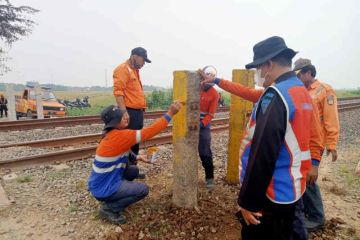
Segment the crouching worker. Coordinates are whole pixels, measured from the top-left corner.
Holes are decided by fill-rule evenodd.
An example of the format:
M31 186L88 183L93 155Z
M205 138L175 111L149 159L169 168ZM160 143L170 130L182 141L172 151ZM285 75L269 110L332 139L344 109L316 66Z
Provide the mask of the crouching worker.
M137 166L128 164L129 153L132 146L153 137L166 127L171 118L178 112L181 106L180 102L175 102L170 107L167 113L151 125L141 130L136 130L126 129L129 122L129 115L125 114L126 110L121 110L113 105L108 107L100 114L105 124L104 129L104 136L97 147L95 159L92 168L91 174L88 180L88 188L92 195L98 200L102 202L99 212L100 218L105 219L114 224L122 224L126 222L124 214L124 209L130 205L144 198L148 195L149 189L146 184L139 182L133 181L137 176L139 172ZM138 160L146 161L144 157L138 156Z

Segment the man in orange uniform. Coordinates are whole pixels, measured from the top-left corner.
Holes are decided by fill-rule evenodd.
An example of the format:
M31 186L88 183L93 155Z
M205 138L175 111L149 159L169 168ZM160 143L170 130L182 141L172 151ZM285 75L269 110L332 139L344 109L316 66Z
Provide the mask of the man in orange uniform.
M147 51L141 47L137 47L132 50L130 58L125 62L121 64L114 70L113 75L114 88L113 91L116 101L118 107L122 110L126 110L125 114L130 116L130 122L128 126L129 129L138 130L143 128L144 114L146 107L146 100L142 85L140 78L139 70L144 66L145 62L151 63L147 56ZM129 162L136 165L136 159L139 152L139 144L135 144L131 149L132 153L129 157ZM144 174L140 174L138 178L145 178Z
M129 165L128 158L130 156L131 146L151 138L163 130L182 106L179 102L175 102L169 108L168 112L162 117L149 126L141 130L134 130L126 129L129 123L129 115L125 114L127 110L120 110L118 107L110 106L103 110L101 116L104 123L104 136L97 147L91 173L88 180L88 188L92 195L98 200L102 202L99 213L100 217L109 221L114 224L123 224L127 221L124 215L124 209L130 205L144 198L148 195L149 189L145 183L133 181L137 176L139 172L137 166ZM139 160L147 161L144 159L139 157Z
M294 71L296 71L298 76L303 82L308 89L310 95L313 99L317 106L319 111L322 128L323 140L323 147L327 150L327 154L331 153L332 157L332 161L336 161L338 156L337 155L337 145L339 137L340 128L339 123L336 93L331 86L325 83L321 82L317 79L315 79L316 73L316 69L309 59L300 59L295 62Z
M309 59L305 59L299 58L294 64L294 71L296 71L298 76L304 84L317 107L320 115L320 119L323 141L323 148L327 150L327 154L331 153L332 157L332 161L336 161L337 157L337 145L339 137L339 124L336 94L332 88L327 84L321 82L315 78L316 74L316 69ZM315 181L311 184L308 184L307 189L303 197L306 217L305 223L308 231L314 231L323 227L325 220L323 205L320 190Z
M211 147L211 121L213 118L217 108L219 99L220 96L213 86L215 84L201 84L200 107L200 126L199 141L198 150L199 154L202 164L205 170L206 188L210 191L212 191L214 187L214 170L212 154Z

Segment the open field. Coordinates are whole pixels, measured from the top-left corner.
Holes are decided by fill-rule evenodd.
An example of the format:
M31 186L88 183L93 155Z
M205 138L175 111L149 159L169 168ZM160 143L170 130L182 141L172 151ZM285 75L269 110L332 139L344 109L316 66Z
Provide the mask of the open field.
M78 98L82 99L85 95L89 97L89 101L91 105L91 108L78 109L76 108L71 109L71 108L67 109L67 115L70 116L94 115L100 113L102 109L111 104L115 104L115 100L111 91L106 92L90 91L54 91L55 94L58 99L76 100L74 99ZM360 89L347 90L345 89L340 89L336 91L338 98L347 97L360 97ZM230 94L226 92L222 91L222 94L225 100L225 103L228 107L230 103ZM165 110L164 107L150 106L148 110ZM152 95L152 92L145 92L149 103ZM1 95L5 93L0 92ZM20 94L19 92L15 94ZM163 103L159 105L164 105Z
M96 92L92 91L86 92L87 91L81 92L70 92L58 91L54 94L60 99L71 99L75 100L77 96L82 99L85 96L89 96L89 100L92 108L85 109L79 110L81 109L68 109L68 115L73 116L90 115L99 114L103 108L111 104L115 104L115 100L112 92ZM353 97L360 96L360 90L346 90L340 89L342 90L336 90L337 96L338 98L345 97ZM229 107L230 101L230 94L223 91L222 94L225 100L225 104ZM149 96L151 96L151 92L146 92L147 99L149 100ZM160 108L151 108L148 110L165 110Z
M114 104L115 104L115 100L113 96L112 92L88 92L86 91L82 92L56 91L55 94L58 99L61 99L74 100L78 98L82 99L83 97L88 96L89 97L89 101L91 105L91 108L77 109L78 108L71 109L67 109L67 113L70 117L71 116L92 115L99 114L103 108L104 108L109 105Z

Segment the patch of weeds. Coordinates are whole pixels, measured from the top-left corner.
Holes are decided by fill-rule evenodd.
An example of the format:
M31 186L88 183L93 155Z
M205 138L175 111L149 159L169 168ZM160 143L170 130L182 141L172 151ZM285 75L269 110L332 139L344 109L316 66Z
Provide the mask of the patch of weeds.
M49 172L47 175L47 177L49 180L53 180L62 178L66 176L66 172L62 171L51 171L53 172Z
M348 166L344 164L342 164L339 168L339 169L342 173L346 174L350 172Z
M96 211L92 213L90 217L91 220L95 221L100 219L100 217L98 211Z
M347 185L347 186L351 186L355 184L358 180L357 176L354 174L352 170L350 170L348 166L343 164L344 165L341 165L339 169L340 171L340 173Z
M94 195L89 194L89 200L94 203L99 201L93 196Z
M70 213L76 212L79 211L79 205L77 204L73 204L69 206L68 211Z
M78 181L75 183L75 187L76 191L85 190L87 189L87 185L86 181Z
M350 186L354 184L355 180L355 177L350 173L345 175L345 180L348 186L349 185Z
M31 175L24 175L26 176L21 176L17 178L16 179L17 182L19 183L23 183L32 182L33 180Z

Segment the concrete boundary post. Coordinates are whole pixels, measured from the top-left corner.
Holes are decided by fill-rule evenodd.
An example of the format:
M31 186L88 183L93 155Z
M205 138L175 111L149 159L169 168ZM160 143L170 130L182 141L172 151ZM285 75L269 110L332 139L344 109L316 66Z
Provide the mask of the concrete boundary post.
M16 103L14 90L13 89L13 84L6 84L6 94L5 94L8 101L8 106L7 104L8 110L8 119L9 121L13 121L17 120L16 115L15 103Z
M229 132L228 151L227 174L226 179L228 183L235 184L239 184L239 152L241 141L249 119L253 105L252 102L243 99L234 95L231 95L230 115L229 124ZM245 86L252 87L254 86L254 72L249 70L244 70L234 69L232 73L232 82L240 83Z
M174 71L173 94L173 99L184 101L185 105L181 109L177 115L173 119L173 147L174 145L173 158L173 175L174 179L173 184L173 194L172 198L173 202L176 206L187 208L195 208L197 205L198 179L198 146L199 124L199 117L200 111L199 107L200 97L200 75L194 71Z

